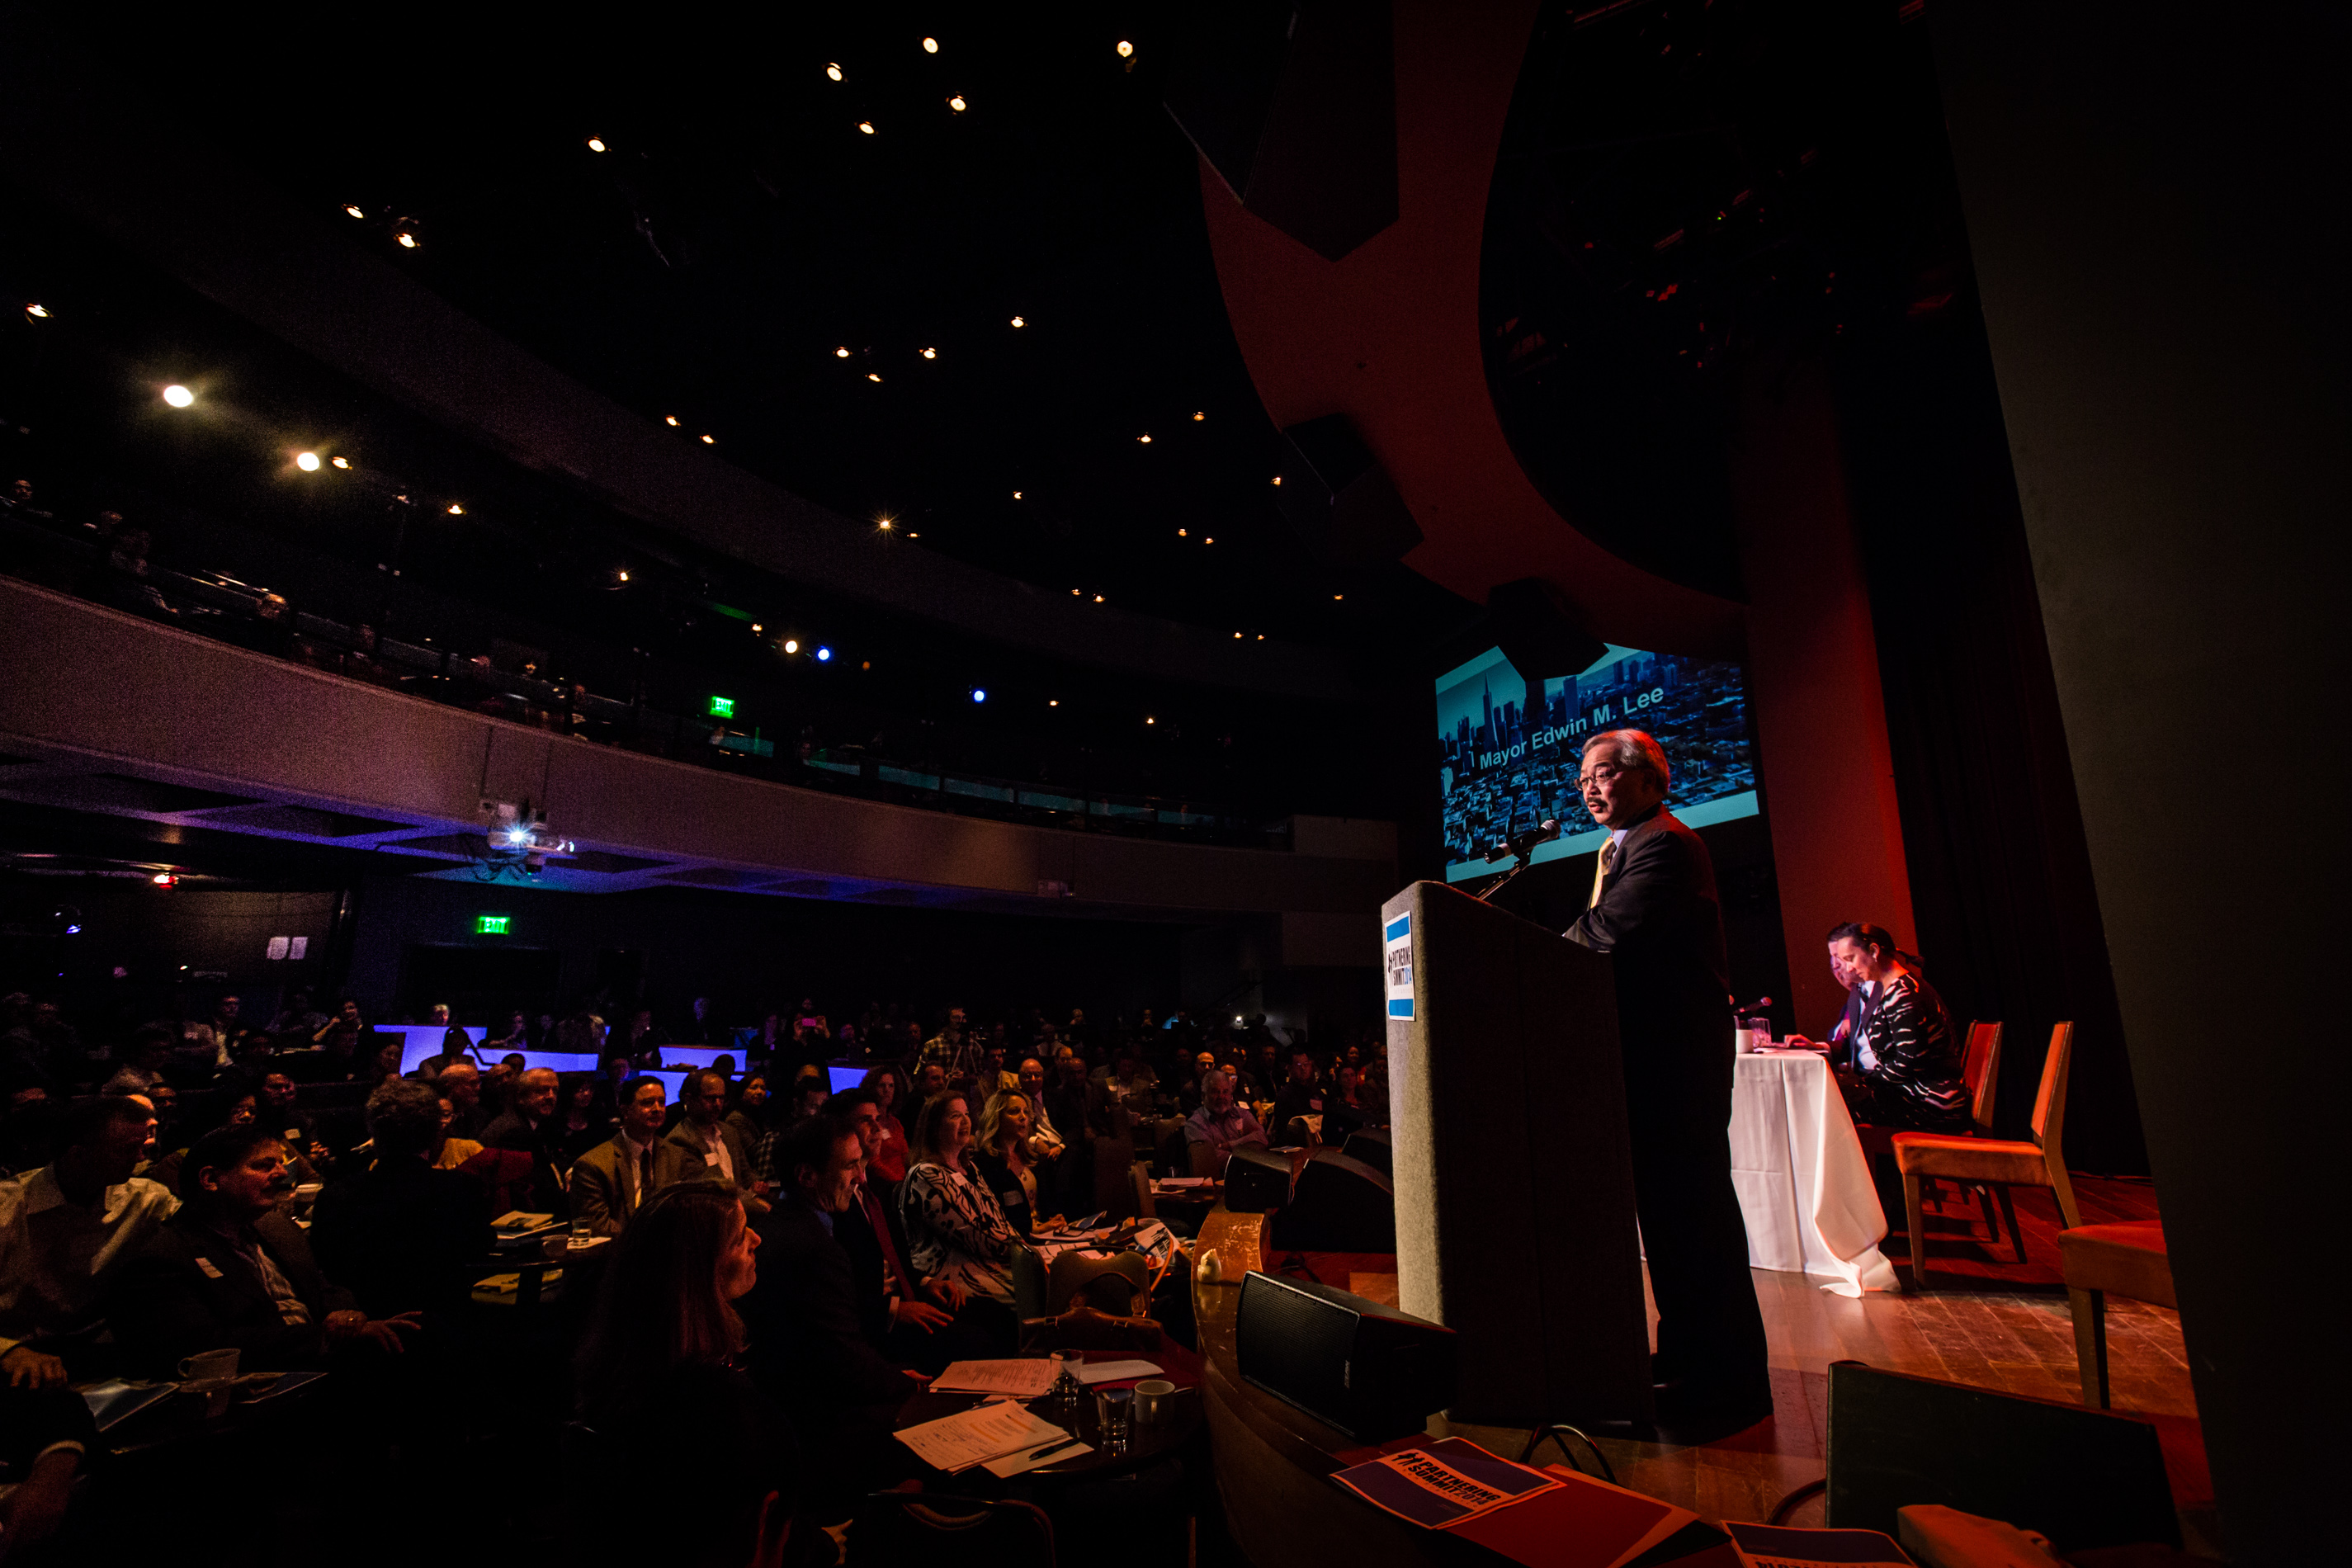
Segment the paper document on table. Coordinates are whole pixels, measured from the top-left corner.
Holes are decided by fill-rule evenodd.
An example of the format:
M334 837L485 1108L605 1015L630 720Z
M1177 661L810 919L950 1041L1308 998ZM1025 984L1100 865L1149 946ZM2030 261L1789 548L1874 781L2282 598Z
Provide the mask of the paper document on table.
M1076 1371L1077 1380L1085 1385L1107 1382L1155 1377L1160 1374L1163 1369L1147 1360L1124 1360L1084 1363Z
M1891 1538L1880 1531L1860 1529L1804 1529L1727 1521L1724 1528L1730 1533L1744 1563L1758 1568L1913 1568L1914 1560Z
M894 1435L932 1468L953 1473L1003 1456L1024 1452L1069 1436L1067 1431L1031 1414L1026 1408L1015 1404L991 1402L968 1411L900 1430Z
M1040 1397L1051 1388L1055 1380L1054 1363L1047 1358L960 1361L948 1365L930 1384L934 1391L1011 1394L1024 1399Z
M1405 1449L1338 1472L1331 1479L1380 1508L1425 1528L1442 1528L1559 1488L1561 1481L1540 1471L1508 1463L1461 1439L1443 1439L1428 1447Z
M80 1392L99 1430L106 1431L139 1410L177 1393L176 1383L132 1384L115 1379L86 1386Z

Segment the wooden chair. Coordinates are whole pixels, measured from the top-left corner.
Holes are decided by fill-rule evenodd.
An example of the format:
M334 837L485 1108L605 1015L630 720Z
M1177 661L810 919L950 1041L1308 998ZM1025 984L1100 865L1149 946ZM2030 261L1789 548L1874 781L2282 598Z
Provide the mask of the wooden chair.
M1187 1143L1187 1160L1189 1173L1193 1176L1217 1177L1222 1175L1226 1157L1213 1144L1202 1141Z
M2105 1296L2111 1292L2171 1308L2178 1308L2161 1222L2139 1221L2071 1227L2059 1233L2063 1276L2068 1289L2084 1405L2108 1409L2110 1396L2105 1323Z
M1991 1134L1997 1100L2002 1024L1979 1020L1970 1024L1963 1058L1963 1084L1970 1099L1973 1136L1988 1139ZM1855 1128L1867 1161L1874 1164L1879 1155L1892 1156L1895 1128L1861 1123ZM2000 1231L1990 1189L1980 1185L1977 1188L1990 1239L1998 1239ZM1923 1188L1923 1201L1930 1193Z
M1150 1168L1144 1161L1131 1163L1130 1173L1135 1217L1149 1219L1157 1218Z
M2011 1141L1908 1131L1895 1132L1891 1144L1902 1176L1914 1287L1925 1290L1927 1244L1922 1215L1922 1184L1930 1179L1988 1186L1995 1192L2016 1247L2017 1260L2022 1263L2026 1252L2009 1189L2018 1184L2050 1187L2068 1229L2082 1224L2064 1163L2062 1140L2074 1026L2068 1021L2053 1028L2032 1120L2030 1141Z

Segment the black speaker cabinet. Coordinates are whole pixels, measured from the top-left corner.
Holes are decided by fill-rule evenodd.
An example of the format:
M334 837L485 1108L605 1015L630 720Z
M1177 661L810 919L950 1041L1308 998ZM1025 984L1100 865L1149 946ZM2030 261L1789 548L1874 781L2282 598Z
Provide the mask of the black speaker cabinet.
M1292 1250L1393 1254L1397 1247L1394 1191L1389 1176L1370 1165L1335 1152L1318 1151L1298 1173L1288 1204L1273 1217L1271 1241L1276 1247Z
M1393 1178L1393 1149L1389 1129L1364 1128L1349 1133L1340 1147L1341 1153Z
M1263 1213L1286 1205L1291 1194L1291 1172L1288 1158L1254 1146L1243 1146L1233 1151L1224 1172L1224 1205L1229 1213Z
M2040 1531L2061 1552L2144 1542L2179 1546L2177 1516L2155 1426L2109 1413L1875 1369L1856 1362L1837 1362L1828 1368L1827 1524L1895 1532L1898 1507L1938 1503Z
M1446 1406L1454 1398L1457 1368L1456 1336L1452 1331L1336 1288L1252 1271L1243 1281L1236 1319L1236 1361L1244 1380L1362 1442L1375 1443L1423 1430L1428 1415Z

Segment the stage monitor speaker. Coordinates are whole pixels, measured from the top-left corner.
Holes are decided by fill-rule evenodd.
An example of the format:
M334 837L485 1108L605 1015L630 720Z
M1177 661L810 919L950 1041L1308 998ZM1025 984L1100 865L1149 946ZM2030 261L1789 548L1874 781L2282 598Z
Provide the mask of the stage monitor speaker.
M1361 0L1208 0L1186 9L1164 94L1164 107L1245 209L1335 262L1397 220L1399 209L1391 7Z
M2157 1430L2152 1425L2100 1411L1875 1369L1857 1362L1836 1362L1828 1368L1827 1525L1895 1532L1898 1507L1937 1503L2045 1534L2058 1552L2150 1542L2178 1548L2181 1541Z
M1341 568L1359 569L1393 563L1423 541L1423 533L1394 486L1345 415L1334 414L1284 429L1285 450L1278 463L1281 479L1276 498L1279 508L1307 550L1320 562Z
M1289 1202L1292 1184L1288 1157L1247 1144L1233 1151L1224 1172L1224 1207L1232 1213L1260 1213L1281 1208Z
M1283 1250L1369 1253L1394 1253L1397 1247L1394 1191L1389 1176L1363 1162L1327 1150L1318 1152L1298 1173L1288 1204L1274 1216L1270 1244Z
M1494 625L1496 641L1520 678L1530 682L1583 671L1606 654L1607 645L1584 628L1581 618L1557 588L1540 578L1527 578L1496 585L1489 591L1487 607Z
M1244 1380L1360 1441L1371 1444L1422 1431L1430 1415L1452 1403L1459 1353L1454 1331L1336 1288L1253 1271L1244 1278L1236 1315L1236 1363Z
M1390 1131L1385 1128L1363 1128L1349 1133L1340 1147L1341 1153L1393 1178L1393 1149Z

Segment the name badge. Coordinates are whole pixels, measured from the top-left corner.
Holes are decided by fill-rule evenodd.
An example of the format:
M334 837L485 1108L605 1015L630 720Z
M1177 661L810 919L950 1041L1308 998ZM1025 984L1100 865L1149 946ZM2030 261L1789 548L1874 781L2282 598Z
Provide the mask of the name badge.
M715 1167L720 1163L719 1153L714 1152L705 1153L705 1165Z
M199 1257L194 1259L196 1267L208 1278L216 1280L224 1279L223 1272L206 1258Z

